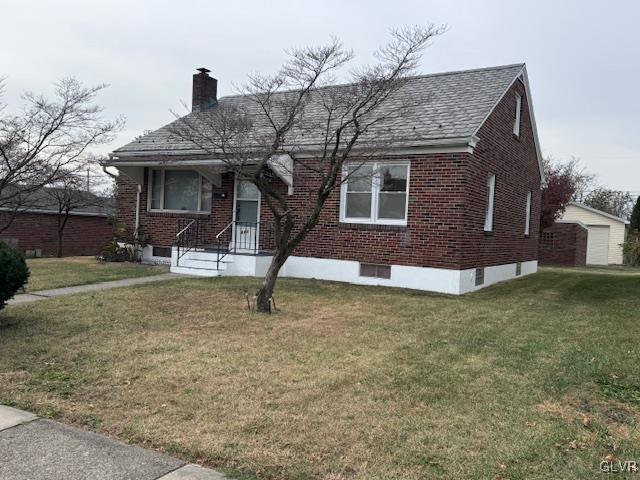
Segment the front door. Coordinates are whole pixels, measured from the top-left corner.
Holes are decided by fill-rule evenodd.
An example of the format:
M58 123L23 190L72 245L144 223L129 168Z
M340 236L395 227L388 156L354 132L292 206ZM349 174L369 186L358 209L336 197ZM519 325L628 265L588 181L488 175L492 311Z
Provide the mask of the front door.
M245 181L238 181L236 184L235 199L235 218L232 250L256 253L259 247L259 221L260 199L260 192L252 183Z

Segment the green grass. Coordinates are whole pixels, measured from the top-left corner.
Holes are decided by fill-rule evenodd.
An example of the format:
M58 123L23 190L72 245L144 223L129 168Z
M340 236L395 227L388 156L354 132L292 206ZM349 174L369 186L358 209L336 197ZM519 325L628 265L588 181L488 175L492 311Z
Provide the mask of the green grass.
M247 312L243 291L255 288L258 280L237 278L189 279L59 298L4 309L0 331L0 401L182 457L248 479L465 479L469 478L548 479L599 478L598 463L611 453L621 460L640 460L640 349L637 335L640 318L640 276L546 269L538 274L461 297L315 281L279 280L276 300L281 311L268 317Z
M128 263L100 263L93 257L65 257L63 258L48 258L28 259L27 263L30 271L30 278L24 289L31 292L42 290L103 282L113 280L153 275L166 272L166 267L156 266L146 266Z

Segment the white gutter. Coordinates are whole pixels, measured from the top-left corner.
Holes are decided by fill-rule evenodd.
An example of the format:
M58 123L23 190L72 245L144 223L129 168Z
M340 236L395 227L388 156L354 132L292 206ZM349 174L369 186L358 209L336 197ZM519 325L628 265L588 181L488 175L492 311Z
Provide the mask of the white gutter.
M197 165L214 165L225 164L222 160L212 158L206 159L195 159L185 160L178 157L190 155L202 156L211 154L202 150L186 149L177 149L173 150L148 150L126 151L116 151L110 154L110 158L105 164L109 166L127 165L134 166L167 165L177 164L184 165L188 164ZM396 141L397 145L390 147L357 147L353 149L354 154L370 151L379 151L383 154L392 155L403 155L409 152L418 154L423 153L441 153L472 152L479 139L476 135L466 137L439 139L407 143L406 145L399 145L400 141ZM320 150L314 149L314 145L301 145L295 153L296 157L312 157L318 154ZM161 160L133 160L137 158L149 156L163 156Z

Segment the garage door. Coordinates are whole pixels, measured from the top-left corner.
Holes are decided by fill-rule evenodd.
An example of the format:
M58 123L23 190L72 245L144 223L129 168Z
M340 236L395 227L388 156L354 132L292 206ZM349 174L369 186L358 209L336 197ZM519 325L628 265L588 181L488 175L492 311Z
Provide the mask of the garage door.
M602 226L588 225L587 264L596 265L608 265L609 234L610 226Z

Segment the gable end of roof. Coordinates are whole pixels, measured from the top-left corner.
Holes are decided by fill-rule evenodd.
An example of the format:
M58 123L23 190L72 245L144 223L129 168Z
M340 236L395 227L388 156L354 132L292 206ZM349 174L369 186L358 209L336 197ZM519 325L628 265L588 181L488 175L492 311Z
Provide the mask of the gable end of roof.
M535 146L538 162L541 182L544 186L545 182L544 166L535 117L533 104L526 67L526 64L520 64L521 69L514 77L511 82L496 101L490 110L475 131L473 136L477 136L479 131L493 112L515 83L516 81L520 79L524 85L526 97L528 104L529 117L533 132Z
M603 216L612 220L620 222L626 225L626 224L630 223L626 220L611 214L594 208L578 202L571 202L568 204L576 207L581 208L590 212L596 214Z

